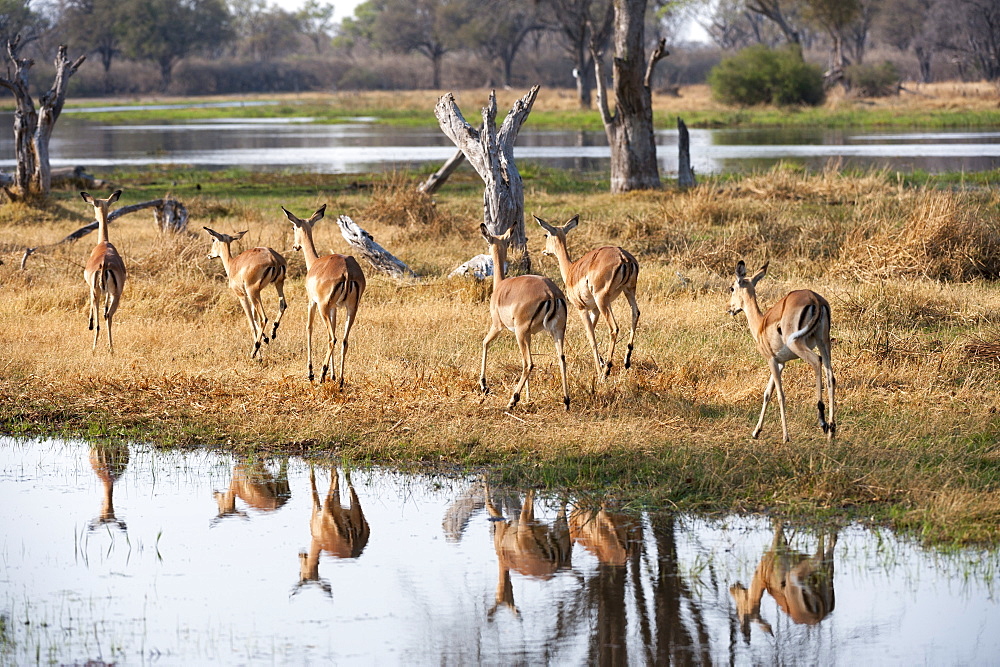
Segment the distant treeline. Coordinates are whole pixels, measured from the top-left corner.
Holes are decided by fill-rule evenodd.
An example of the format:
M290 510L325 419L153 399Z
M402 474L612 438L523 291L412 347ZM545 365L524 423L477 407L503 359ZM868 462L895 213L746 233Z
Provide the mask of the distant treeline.
M589 105L593 81L592 41L610 57L610 27L614 17L607 0L367 0L349 17L335 17L333 6L312 0L293 13L256 0L68 0L39 5L29 0L0 0L0 39L20 34L36 64L38 86L43 86L57 44L69 44L71 55L88 54L88 61L70 83L71 96L165 93L186 95L364 89L395 89L541 85L576 88L582 106ZM846 65L890 61L905 78L927 81L946 79L1000 79L1000 0L650 0L647 33L650 44L664 37L672 53L657 69L654 86L662 90L705 81L710 70L725 56L751 45L798 46L805 58L835 72ZM684 42L691 25L701 25L711 42Z

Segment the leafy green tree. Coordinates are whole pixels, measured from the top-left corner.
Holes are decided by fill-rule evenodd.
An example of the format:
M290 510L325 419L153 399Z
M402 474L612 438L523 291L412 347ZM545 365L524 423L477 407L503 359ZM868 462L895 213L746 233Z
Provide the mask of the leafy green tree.
M471 20L461 29L460 36L467 46L480 52L488 59L499 64L502 70L503 86L513 86L513 63L526 38L534 32L546 29L544 24L540 21L536 4L528 2L505 2L498 5L491 0L478 0L478 9Z
M441 66L443 58L446 54L461 47L460 30L473 18L474 6L470 0L372 0L371 6L375 11L370 37L375 47L398 53L419 53L432 62L432 88L441 88Z
M264 0L230 0L231 24L234 52L258 62L264 62L298 49L300 36L303 28L298 14L294 14L277 7L268 7Z
M832 60L829 76L832 80L843 79L843 72L848 63L845 56L844 47L844 38L849 26L861 16L861 0L803 0L803 15L805 19L822 28L828 34L832 43Z
M334 5L327 3L321 3L317 0L308 0L301 10L295 15L302 30L312 42L317 53L321 53L324 45L329 43L333 25Z
M119 0L66 0L59 22L61 30L66 37L69 46L89 54L96 54L103 68L105 93L111 92L110 69L114 58L121 53L121 35L124 29L123 23L126 19L119 10Z
M823 75L819 67L803 62L801 53L794 45L774 51L762 45L755 45L741 51L735 56L725 59L710 72L708 80L714 97L723 103L740 105L773 104L780 105L819 105L824 99Z
M223 0L124 0L119 6L122 14L129 17L122 38L123 52L132 59L153 61L160 69L162 90L167 90L172 80L173 68L179 61L195 52L219 52L221 48L231 37L230 14Z
M9 41L20 35L20 42L22 47L38 39L50 26L46 17L33 9L31 0L0 0L0 47L5 48Z

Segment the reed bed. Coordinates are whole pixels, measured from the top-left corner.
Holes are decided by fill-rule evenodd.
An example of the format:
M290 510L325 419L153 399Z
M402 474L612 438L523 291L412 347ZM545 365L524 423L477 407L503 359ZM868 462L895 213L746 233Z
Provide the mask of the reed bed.
M127 261L129 279L115 324L115 357L108 356L104 339L92 353L82 270L93 239L41 250L19 271L21 249L58 240L86 221L88 210L74 193L58 193L41 212L7 205L0 210L0 428L10 433L54 431L100 437L127 437L169 445L335 454L355 462L484 466L507 481L605 494L627 502L705 511L757 510L873 517L938 542L995 542L1000 535L1000 291L996 287L1000 201L993 191L902 187L890 174L805 173L780 167L767 173L713 181L685 193L666 189L617 197L578 183L567 193L561 173L541 171L526 182L527 210L557 222L581 213L581 224L568 238L574 257L599 244L623 245L640 261L639 299L642 314L632 370L620 368L622 345L610 380L596 382L582 326L573 312L566 331L572 406L563 413L551 340L536 335L531 399L510 412L504 408L521 366L512 335L501 336L489 353L487 375L493 392L484 397L476 390L481 342L488 325L489 283L447 277L450 270L486 248L477 234L482 192L470 175L458 176L432 201L412 193L419 176L400 174L364 179L310 175L263 176L237 173L122 174L125 204L161 195L165 180L193 213L188 233L163 236L139 213L114 222L110 236ZM758 288L765 307L791 289L807 287L825 295L832 304L839 437L829 443L815 423L812 371L799 361L784 372L792 443L782 443L777 407L772 404L760 440L750 439L768 373L750 338L744 316L725 315L733 267L741 258L753 269L769 259L770 271ZM348 355L345 388L306 380L304 262L291 249L291 228L278 206L305 216L326 202L329 215L315 228L319 251L348 251L332 219L347 213L422 276L416 280L393 280L366 269L369 280ZM286 293L290 305L276 339L251 361L249 329L218 261L206 257L210 242L201 225L229 233L249 229L238 250L264 244L283 252L289 265ZM528 228L533 269L561 282L555 262L541 256L542 232L531 221ZM276 312L276 295L269 288L263 295L269 314ZM623 300L615 310L627 334L627 306Z

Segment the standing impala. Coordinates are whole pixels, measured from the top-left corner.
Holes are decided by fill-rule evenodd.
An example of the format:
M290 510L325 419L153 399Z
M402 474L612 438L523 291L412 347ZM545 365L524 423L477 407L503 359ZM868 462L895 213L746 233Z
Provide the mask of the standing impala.
M485 376L487 351L491 343L505 328L513 331L522 355L522 374L508 405L509 410L519 402L522 387L528 399L528 379L533 367L530 344L532 334L545 330L553 337L561 375L564 407L568 411L570 402L563 345L567 313L566 301L562 291L548 278L536 275L523 275L505 279L504 272L507 246L513 227L500 237L491 235L484 224L480 224L480 231L490 247L493 264L493 290L490 303L491 326L483 341L480 381L480 388L485 393L489 393Z
M611 307L612 302L624 293L631 307L632 314L630 336L624 363L626 369L630 368L636 329L640 313L635 298L636 284L639 271L639 264L632 255L620 247L606 246L591 250L575 262L570 259L566 244L566 234L577 226L580 216L575 216L561 227L556 227L535 216L535 220L546 232L546 245L543 254L556 257L570 303L577 308L593 352L598 376L606 378L610 375L619 328ZM604 316L610 332L610 345L606 362L600 356L595 334L595 325L600 315Z
M89 329L95 331L93 347L95 351L99 335L101 315L99 311L100 303L104 302L103 318L106 319L109 350L113 355L112 326L112 319L119 306L121 296L126 278L126 269L122 258L115 247L110 243L108 233L108 218L110 206L118 200L123 191L116 189L108 199L97 199L86 192L81 192L82 199L94 207L94 213L98 223L98 242L92 252L84 272L84 278L90 289Z
M771 373L764 395L759 421L751 435L757 439L761 430L767 406L773 390L777 389L784 441L789 442L785 411L785 398L781 381L781 374L785 363L800 357L814 368L816 378L817 407L820 425L830 440L835 436L835 379L830 360L831 339L830 334L831 317L829 303L821 295L809 290L797 290L789 293L764 313L760 311L754 286L765 276L768 262L751 278L747 278L745 263L741 259L736 266L735 281L730 289L732 293L728 312L734 316L743 310L746 314L750 331L759 351L769 364ZM827 375L830 421L826 421L823 391L822 369L825 365Z
M287 307L282 287L286 276L286 260L272 248L260 247L249 249L233 258L231 250L231 243L242 238L248 232L242 231L235 235L229 235L204 227L213 240L209 254L210 258L221 258L231 288L240 301L249 323L253 339L251 351L251 358L257 354L262 342L268 343L269 339L265 332L268 321L261 298L261 291L272 283L279 297L279 312L274 322L270 340L275 338L282 317Z
M310 382L314 379L312 357L312 331L315 314L319 311L327 329L328 347L319 381L323 383L329 370L331 380L334 380L333 362L337 309L344 308L346 312L344 331L340 357L340 388L344 382L344 362L348 346L349 335L355 320L360 300L366 287L366 281L363 271L354 257L340 254L332 254L321 257L316 252L312 231L315 223L324 217L326 206L324 203L308 220L299 219L282 206L285 215L294 226L294 251L302 250L307 268L306 289L308 297L307 324L307 349L308 377Z

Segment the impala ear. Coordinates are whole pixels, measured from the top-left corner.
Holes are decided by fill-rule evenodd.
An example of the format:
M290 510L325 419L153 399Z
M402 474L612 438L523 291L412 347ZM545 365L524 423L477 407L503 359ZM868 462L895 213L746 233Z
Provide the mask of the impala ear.
M764 263L764 264L753 277L751 280L751 284L756 285L766 274L769 263L769 261Z
M320 208L317 209L311 217L309 221L312 224L314 224L324 217L327 204L323 204Z
M504 233L496 237L500 240L506 242L512 237L514 229L513 225L507 229Z
M301 226L303 222L302 220L298 218L283 206L280 207L284 213L289 221L293 223L293 225L297 226Z
M219 233L207 227L203 227L204 230L212 237L221 241L223 236Z
M563 232L569 232L577 226L579 222L579 215L576 215L568 221L563 227Z
M109 205L117 202L122 193L122 189L118 189L112 193L112 194L108 199L108 203Z
M248 231L249 230L244 230L232 236L232 240L238 240L242 238Z
M89 204L94 205L94 198L87 192L81 190L80 194L83 200Z
M483 237L489 244L493 244L495 240L493 236L489 232L488 228L486 227L485 223L480 223L480 232Z
M554 228L546 222L537 216L532 215L536 221L548 234L553 235L556 233Z
M742 280L746 277L746 266L744 261L740 260L736 265L735 274L738 278Z

